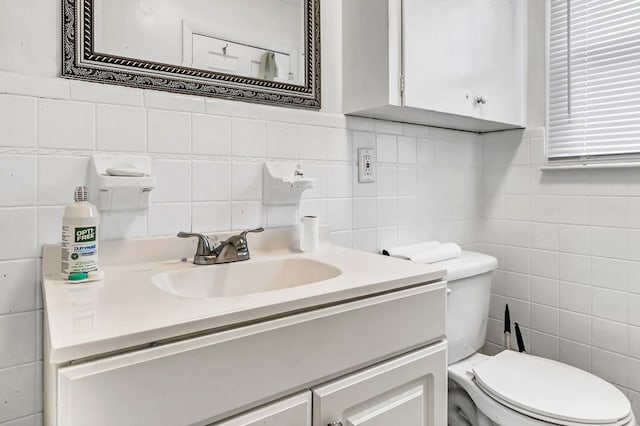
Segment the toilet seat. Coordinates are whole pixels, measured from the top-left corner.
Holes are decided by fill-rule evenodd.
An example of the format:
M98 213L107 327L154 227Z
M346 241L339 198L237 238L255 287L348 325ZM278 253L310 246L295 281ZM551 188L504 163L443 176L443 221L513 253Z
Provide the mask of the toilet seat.
M498 402L516 411L533 418L554 424L570 426L577 425L627 425L632 415L629 401L617 388L596 376L571 366L551 360L513 351L504 351L499 354L473 366L472 370L476 385L483 391ZM578 398L567 398L567 395L578 395Z

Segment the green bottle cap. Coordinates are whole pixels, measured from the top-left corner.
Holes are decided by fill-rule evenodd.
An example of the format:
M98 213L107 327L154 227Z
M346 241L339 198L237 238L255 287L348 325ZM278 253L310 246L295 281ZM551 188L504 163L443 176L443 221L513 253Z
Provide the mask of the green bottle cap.
M75 272L77 273L73 273L68 276L68 280L73 281L82 280L87 278L88 277L88 273L86 272Z

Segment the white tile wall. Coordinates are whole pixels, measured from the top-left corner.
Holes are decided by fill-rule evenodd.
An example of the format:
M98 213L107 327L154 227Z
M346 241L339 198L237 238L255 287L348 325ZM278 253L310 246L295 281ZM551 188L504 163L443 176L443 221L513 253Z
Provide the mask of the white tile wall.
M473 135L340 115L235 102L59 79L59 3L30 0L13 5L0 15L0 123L0 220L6 244L0 245L0 348L13 347L7 352L0 350L0 424L16 426L41 425L41 296L36 283L41 243L57 242L64 203L69 203L74 186L87 180L88 158L94 152L149 154L159 183L147 211L102 213L101 237L111 239L174 234L179 230L211 231L296 224L298 214L314 214L333 227L332 238L334 242L367 250L430 238L475 243L475 224L482 210L472 181L481 175L482 142ZM267 158L300 162L306 175L318 178L317 187L305 193L299 209L262 206L260 164ZM358 184L355 178L355 149L361 146L376 147L376 140L392 177L380 195L377 184ZM339 102L339 66L339 31L335 37L323 41L323 64L329 72L323 75L323 100L335 111ZM439 214L441 206L452 206L461 212L454 215ZM330 14L322 23L332 29L339 17ZM436 192L436 188L449 182L452 191Z
M262 189L263 167L262 163L256 162L247 163L241 162L234 162L231 166L231 195L233 200L249 200L260 201L262 198ZM214 180L211 184L215 184Z
M376 138L377 158L376 158L379 163L384 163L388 162L393 163L397 162L397 136L388 134L378 134Z
M246 157L259 157L264 158L266 155L266 123L262 121L239 119L232 119L231 135L232 137L232 155Z
M147 90L143 92L145 106L148 108L165 109L176 111L193 112L205 112L205 100L201 97L190 96L173 94L165 92L153 91Z
M95 106L89 103L62 100L40 99L38 103L38 146L42 148L76 149L81 150L93 150L95 146Z
M326 160L347 161L351 161L354 157L352 154L351 145L347 133L345 129L333 128L329 130L328 138L325 142L326 146Z
M0 208L0 222L3 226L3 237L4 243L0 245L0 260L14 260L37 257L40 251L37 245L37 239L36 230L37 228L36 211L35 207L22 207L18 208Z
M197 114L192 114L192 153L204 155L229 155L231 151L231 120L225 117Z
M144 108L137 108L113 105L98 105L96 108L96 115L97 149L101 151L142 152L146 150L146 116Z
M31 364L17 365L10 368L0 369L0 399L3 403L3 408L0 412L0 422L3 422L28 416L36 413L36 399L40 399L42 395L36 395L36 363L29 363Z
M171 235L180 231L189 230L191 227L191 205L188 203L183 203L161 204L151 204L148 210L148 235L153 236Z
M327 129L315 126L301 125L299 128L299 154L300 158L304 158L318 160L322 160L326 159L326 142L328 138L329 129Z
M191 201L191 162L186 160L158 160L153 161L151 169L151 173L156 177L156 188L150 193L150 201L155 203L166 202L187 202Z
M4 348L0 354L0 369L16 365L29 363L35 361L36 353L36 343L35 338L25 338L22 336L35 336L36 332L36 311L33 311L19 313L0 316L0 347Z
M38 205L63 205L69 202L69 198L78 182L87 182L88 157L48 155L38 157L37 184Z
M415 137L400 136L398 139L398 151L397 149L398 161L400 163L404 163L409 164L416 163L417 147L416 148L417 141Z
M0 157L0 178L3 184L0 188L0 206L22 206L35 204L36 197L36 187L35 183L36 173L36 156L30 156L6 155Z
M124 234L129 238L137 238L147 235L148 210L138 210L136 211L113 211L101 213L100 232L100 238L105 239L121 239ZM58 237L57 227L61 223L63 212L63 208L59 207L59 215L55 218L56 222L48 223L45 231L50 236L45 242L52 243L57 243Z
M327 196L330 198L351 198L353 191L353 169L351 165L336 165L334 166L327 166L326 170Z
M495 353L501 343L503 303L510 304L513 320L520 323L529 351L585 368L621 386L640 408L640 176L636 170L540 172L544 143L539 131L497 133L482 136L400 123L210 99L0 72L0 177L0 219L6 244L0 246L0 347L12 348L0 354L0 401L7 401L0 410L0 424L18 426L41 424L41 303L37 283L40 244L57 241L63 205L69 202L75 185L86 182L89 155L93 152L131 152L151 155L158 182L149 211L104 213L102 219L102 237L112 239L173 234L179 230L212 231L295 224L299 214L314 214L331 226L333 242L366 250L430 239L470 244L499 258L501 268L495 275L486 350ZM317 178L317 187L305 193L299 209L262 206L261 163L267 158L300 162L306 175ZM377 148L377 183L358 184L355 153L358 147ZM38 59L56 75L55 60L45 56ZM12 69L2 61L0 56L0 69Z
M266 139L267 143L267 157L272 158L294 159L298 158L298 128L295 124L289 123L268 122Z
M227 202L218 202L216 203L196 203L192 204L192 232L221 231L231 229L231 205Z
M483 181L484 218L479 228L480 250L499 256L502 282L494 283L490 316L493 331L488 334L485 348L490 354L500 349L504 303L510 303L512 321L528 324L524 342L532 353L561 361L590 371L619 386L630 398L635 411L640 411L640 330L638 326L640 307L640 239L636 234L640 205L637 189L640 173L637 169L586 171L582 170L542 171L544 140L540 138L541 129L483 135L484 154Z
M266 221L267 227L275 227L290 226L291 223L297 222L298 212L296 206L270 206L266 211Z
M191 164L192 184L192 201L226 201L231 199L231 164L228 162L214 161L193 161Z
M147 129L148 151L155 153L167 153L186 154L190 152L191 146L191 119L190 115L186 113L170 111L149 109L147 112Z
M36 289L37 265L35 259L23 259L25 260L7 261L0 262L0 288L3 296L0 300L0 315L19 312L36 310Z
M37 102L35 98L23 96L5 96L0 99L0 124L3 129L1 139L3 146L32 147L36 145L37 128L36 123L37 109Z
M260 201L233 201L231 204L231 229L246 229L256 227L256 224L266 224L266 213Z
M37 209L37 248L41 247L44 243L57 243L60 237L57 229L61 223L64 212L64 206L44 206ZM123 231L119 231L120 234Z
M70 98L78 101L93 102L104 104L124 105L133 106L144 106L143 90L137 89L132 89L125 87L114 85L93 84L80 81L73 81L65 84L61 81L50 79L45 87L39 87L38 90L30 94L40 95L46 87L58 88L60 93L68 93ZM62 97L58 94L53 94L49 97ZM19 76L24 79L27 76Z

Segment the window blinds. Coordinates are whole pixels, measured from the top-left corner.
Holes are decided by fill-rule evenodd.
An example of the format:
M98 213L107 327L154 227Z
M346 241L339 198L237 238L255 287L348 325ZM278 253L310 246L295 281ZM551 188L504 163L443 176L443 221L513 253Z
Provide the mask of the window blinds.
M636 154L640 161L640 0L550 0L548 130L549 134L547 152L548 160L599 161L611 161L622 155Z

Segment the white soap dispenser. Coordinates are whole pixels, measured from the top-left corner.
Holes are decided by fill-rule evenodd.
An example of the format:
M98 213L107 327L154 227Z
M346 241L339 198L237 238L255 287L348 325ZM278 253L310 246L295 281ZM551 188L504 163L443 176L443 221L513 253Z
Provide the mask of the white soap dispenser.
M62 225L61 264L61 272L64 279L74 279L73 276L87 273L98 270L98 249L99 213L97 207L88 202L89 194L86 186L77 186L74 192L74 202L65 207Z

